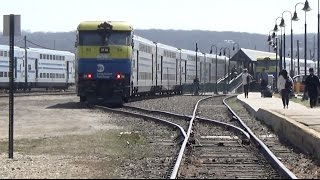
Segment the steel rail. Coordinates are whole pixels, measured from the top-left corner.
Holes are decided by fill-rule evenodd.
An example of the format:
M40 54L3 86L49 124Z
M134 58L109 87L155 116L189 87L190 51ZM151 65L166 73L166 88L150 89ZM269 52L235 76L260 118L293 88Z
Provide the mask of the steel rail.
M177 174L180 166L185 149L191 133L192 129L193 122L196 118L196 114L198 107L199 103L204 100L215 97L213 96L209 96L211 97L206 97L201 99L197 102L193 111L192 117L190 121L189 126L187 133L187 137L184 140L182 145L177 159L171 175L170 178L171 179L176 179Z
M246 125L241 119L232 109L226 102L226 100L227 100L236 96L237 95L233 95L233 96L226 97L223 101L223 102L228 109L239 122L242 127L247 132L248 132L251 138L250 139L256 144L260 147L260 149L270 163L278 170L279 170L279 173L286 178L293 179L297 179L297 177L288 169L286 167L282 162L278 160L278 159L269 149L259 138L255 136L255 135L251 130L251 129L246 126Z
M94 106L98 109L105 110L113 112L121 113L127 115L133 115L134 117L143 118L147 118L157 121L159 121L167 125L179 128L179 129L181 133L184 137L185 140L187 136L183 128L179 125L163 119L150 116L146 115L142 115L137 113L130 112L119 110L114 109L102 106L95 105L97 106Z

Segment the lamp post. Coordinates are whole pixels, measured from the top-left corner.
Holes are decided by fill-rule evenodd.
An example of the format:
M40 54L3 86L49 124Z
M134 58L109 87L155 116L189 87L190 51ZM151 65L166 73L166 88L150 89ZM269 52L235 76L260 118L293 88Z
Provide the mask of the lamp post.
M298 75L300 75L300 61L299 50L300 52L299 45L300 43L298 39L297 42L297 55L298 69Z
M282 28L279 29L281 30L280 37L280 46L279 51L280 57L280 61L279 66L281 70L283 68L282 63L282 57L283 59L282 50L282 42L283 44L282 37ZM279 30L277 25L277 21L279 18L283 19L281 18L283 17L277 17L275 21L275 26L273 30L275 31L273 32L278 32Z
M304 37L305 49L304 53L305 61L304 65L305 71L305 77L307 74L307 67L306 69L307 65L307 30L306 17L306 13L311 10L311 9L307 0L304 2L306 3L302 3L300 2L295 5L295 10L294 14L292 18L293 21L298 21L299 19L297 15L296 8L298 4L304 4L304 6L302 10L305 11L305 33Z
M293 63L293 36L292 21L292 13L290 11L284 10L286 11L283 11L282 15L282 19L280 25L278 25L284 28L284 57L286 56L285 49L285 22L283 18L283 14L286 12L290 13L291 27L291 61L290 72L290 76L292 77L294 76ZM286 64L285 62L284 64ZM286 66L285 67L286 69Z
M224 77L224 89L223 94L226 94L227 93L226 88L226 77ZM225 61L224 74L226 74L226 68L227 70L226 63L227 65L226 61L226 57L225 56ZM222 55L221 50L225 48L221 47L220 50L219 56L221 56Z
M276 83L275 81L275 87L276 91L278 91L277 88L278 74L278 39L279 41L278 37L274 36L273 37L275 40L275 44L273 44L274 46L273 45L274 50L276 53L276 70L275 79Z
M225 69L226 67L226 50L230 51L229 52L228 59L229 57L228 66L227 83L228 84L227 89L227 93L228 91L229 88L228 88L230 81L230 58L231 52L229 48L228 47L224 47L223 49L223 46L220 50L220 55L221 53L221 49L225 50L223 52L224 57L225 55Z
M200 74L200 80L204 79L203 80L203 91L202 91L205 96L206 92L205 94L206 90L206 87L205 89L206 84L207 72L205 66L206 68L206 53L203 53L202 51L203 57L204 55L203 66L200 67L200 70L202 67L203 75L203 76L201 75L202 71Z
M198 69L197 65L198 65L197 61L197 57L198 47L196 42L196 60L195 58L196 62L196 79L198 79Z
M227 93L229 91L230 81L230 77L231 79L230 74L230 61L231 53L229 48L227 47L225 47L224 50L224 56L226 56L226 52L225 52L227 48L229 52L228 61L228 74L227 79L228 77L227 81L228 79Z
M196 44L196 59L195 57L196 63L196 78L194 79L195 89L195 95L199 95L199 82L200 84L198 77L198 59L197 55L198 49L197 42Z
M240 45L236 42L234 42L233 45L233 52L235 49L235 45L237 45L237 51L241 50L240 49ZM238 61L237 64L238 68L240 66ZM234 55L233 54L233 56L234 56ZM230 60L229 59L229 61L230 61ZM232 72L231 71L231 73L232 73Z
M211 47L210 54L212 54L212 47L215 47L215 56L216 54L215 61L215 73L216 71L215 78L216 76L215 80L216 78L215 94L218 94L217 85L218 87L218 81L217 83L218 78L216 77L218 77L217 73L218 69L217 68L218 64L217 61L218 63L217 58L217 49L218 49L216 45L212 45Z
M320 70L319 66L320 62L320 56L319 58L320 50L319 52L320 46L320 38L319 40L320 36L319 38L320 28L320 19L319 4L319 0L318 1L318 25L317 40L317 74L319 78L320 74Z

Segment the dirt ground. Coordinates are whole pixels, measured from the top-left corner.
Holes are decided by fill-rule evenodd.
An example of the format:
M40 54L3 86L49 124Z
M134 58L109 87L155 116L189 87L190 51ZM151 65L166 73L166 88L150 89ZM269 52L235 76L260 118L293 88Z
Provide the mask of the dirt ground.
M108 123L111 117L103 113L88 109L82 109L79 104L79 98L75 95L70 95L66 96L41 96L19 97L15 98L14 109L14 159L8 159L8 137L9 121L8 98L0 98L0 178L108 178L113 176L106 167L106 163L112 163L113 160L119 147L112 147L106 152L102 150L97 144L105 145L111 141L119 141L117 137L121 128L113 123ZM96 142L97 135L105 143ZM120 145L126 143L120 141ZM96 143L95 146L89 143ZM102 172L100 168L104 168ZM87 153L88 151L93 153Z
M29 138L41 138L59 136L91 133L98 130L105 129L113 129L117 127L110 124L104 124L101 122L106 122L108 117L102 114L96 113L91 113L89 109L81 109L78 103L79 99L76 95L72 95L65 97L67 96L39 96L21 97L15 98L14 123L14 139ZM8 137L9 121L8 98L0 98L0 139L7 139Z
M10 179L17 178L29 179L33 178L40 179L89 179L134 178L166 177L166 174L158 173L160 170L167 173L171 160L180 148L174 145L162 146L155 143L153 137L164 139L166 138L172 141L177 138L177 134L168 127L158 130L158 125L152 121L148 122L142 119L85 108L79 103L79 99L76 95L52 96L47 95L45 96L39 96L19 97L15 98L14 125L14 158L10 160L8 152L8 137L9 121L8 98L0 98L0 178ZM155 131L146 131L146 129L155 129Z

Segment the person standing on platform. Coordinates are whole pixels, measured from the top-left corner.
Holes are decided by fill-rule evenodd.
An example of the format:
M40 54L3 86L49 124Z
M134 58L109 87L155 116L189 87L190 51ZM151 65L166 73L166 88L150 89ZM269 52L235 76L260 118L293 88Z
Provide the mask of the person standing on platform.
M242 80L243 80L242 82L244 90L245 98L249 98L248 97L249 88L252 77L247 71L247 69L243 69Z
M261 97L264 97L264 94L267 89L268 81L268 73L264 71L267 69L263 68L261 73L260 75L260 79L261 93Z
M309 68L309 74L306 79L305 82L305 91L307 92L310 99L310 107L312 108L316 106L318 97L318 89L320 86L319 78L315 75L314 74L314 70L313 68Z
M284 68L280 73L280 74L278 78L277 87L281 94L282 99L283 107L288 109L289 101L289 95L290 95L292 90L293 82L292 78L289 75L288 77L288 73Z

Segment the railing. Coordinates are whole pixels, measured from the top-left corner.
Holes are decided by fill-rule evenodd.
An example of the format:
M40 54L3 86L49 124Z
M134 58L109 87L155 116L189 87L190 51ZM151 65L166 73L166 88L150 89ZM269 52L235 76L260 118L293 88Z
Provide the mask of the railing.
M238 76L234 78L229 82L228 89L229 92L235 91L241 86L242 82L242 73L238 74L240 75L236 75Z

